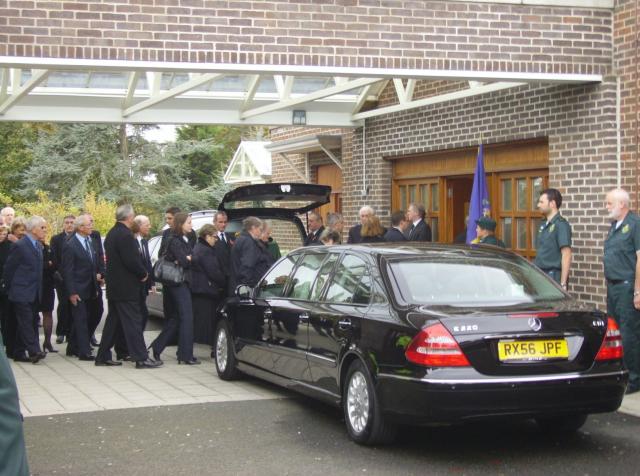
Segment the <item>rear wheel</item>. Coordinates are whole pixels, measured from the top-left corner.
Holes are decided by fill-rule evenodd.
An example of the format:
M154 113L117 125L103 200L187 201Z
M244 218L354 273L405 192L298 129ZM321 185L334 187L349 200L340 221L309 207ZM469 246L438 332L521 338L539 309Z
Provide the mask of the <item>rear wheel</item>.
M229 327L226 321L221 320L217 326L214 351L216 368L219 377L224 380L235 380L238 376L237 363L233 349L233 344L231 335L229 331Z
M364 365L360 360L355 360L350 366L348 370L343 391L343 407L347 429L350 437L359 444L370 445L392 443L397 433L397 426L386 419L381 411L370 374Z
M580 429L586 422L588 415L586 414L574 414L570 415L562 415L547 417L535 418L536 422L542 431L550 433L562 433L566 434L573 433Z

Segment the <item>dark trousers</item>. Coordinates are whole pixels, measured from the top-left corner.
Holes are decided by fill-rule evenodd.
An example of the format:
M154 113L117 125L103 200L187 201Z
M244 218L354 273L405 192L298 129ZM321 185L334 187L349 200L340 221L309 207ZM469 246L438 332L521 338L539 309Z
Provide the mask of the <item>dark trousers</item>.
M76 306L70 305L73 323L68 341L68 350L80 356L86 356L91 355L89 325L89 321L92 310L95 310L96 305L95 298L77 302Z
M13 306L6 295L0 296L0 325L2 336L6 350L7 357L12 358L14 357L17 335L17 324Z
M633 302L634 280L630 280L612 284L608 283L607 288L607 313L614 318L620 328L624 353L624 362L629 372L629 388L636 390L640 388L640 311L634 308Z
M41 351L39 340L38 330L39 318L39 300L31 303L19 302L13 302L18 331L17 334L17 343L14 356L24 354L25 349L31 357Z
M102 296L102 290L99 290L96 299L89 300L90 304L88 311L87 321L88 325L88 333L90 339L93 336L101 320L102 316L104 312L104 306Z
M57 314L56 335L59 336L69 336L71 332L72 319L71 314L70 304L63 285L61 286L56 286L56 293L58 300Z
M163 291L168 293L175 306L177 312L175 316L165 314L165 320L163 328L160 334L154 341L151 346L156 354L161 354L162 352L174 337L178 333L178 349L177 356L179 360L186 361L193 359L193 314L191 296L190 291L186 283L175 286L164 286Z
M192 303L194 319L194 338L195 342L209 345L213 345L216 323L216 309L218 304L218 300L211 296L203 294L192 294Z
M146 301L148 294L148 292L144 287L141 291L140 302L141 311L142 315L142 327L143 331L146 329L146 325L148 321L149 316L149 312L147 306Z
M122 330L130 356L135 361L145 361L148 357L142 331L142 319L138 301L119 301L109 300L109 311L106 320L96 360L101 361L112 360L111 347L115 344L117 329L119 324L122 326Z

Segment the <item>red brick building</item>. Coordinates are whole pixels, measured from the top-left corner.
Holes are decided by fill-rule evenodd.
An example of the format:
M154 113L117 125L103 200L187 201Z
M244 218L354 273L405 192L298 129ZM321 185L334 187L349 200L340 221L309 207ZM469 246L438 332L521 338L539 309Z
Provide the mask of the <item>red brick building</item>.
M496 0L492 1L344 0L239 1L225 0L138 0L70 2L8 0L0 3L0 120L55 120L125 122L214 122L275 125L270 141L285 154L275 153L271 180L311 180L335 185L335 204L352 224L361 205L372 204L383 218L414 200L424 202L439 241L450 241L462 227L477 145L486 144L486 168L491 189L492 211L499 223L498 234L520 254L533 256L536 191L547 185L561 189L566 201L561 211L573 224L575 250L571 289L580 299L603 305L604 288L600 251L608 224L603 207L604 192L620 183L631 192L636 207L640 190L638 142L638 23L640 12L637 0ZM293 110L305 111L306 128L291 128Z

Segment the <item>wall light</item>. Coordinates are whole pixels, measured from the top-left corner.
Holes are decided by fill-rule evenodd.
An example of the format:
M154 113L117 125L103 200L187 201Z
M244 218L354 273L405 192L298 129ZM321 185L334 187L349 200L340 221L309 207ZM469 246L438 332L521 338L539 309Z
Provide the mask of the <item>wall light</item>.
M293 110L292 119L292 124L295 125L306 125L306 111L304 110Z

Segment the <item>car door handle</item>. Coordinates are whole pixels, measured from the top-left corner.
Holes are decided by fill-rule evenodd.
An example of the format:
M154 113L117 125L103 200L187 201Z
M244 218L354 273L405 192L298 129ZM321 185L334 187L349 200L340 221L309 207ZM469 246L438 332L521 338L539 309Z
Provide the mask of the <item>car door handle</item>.
M309 314L307 313L303 313L299 315L299 321L302 322L308 322L309 320Z
M271 309L266 309L263 314L265 318L271 318L273 313Z
M338 328L341 330L348 330L352 328L352 323L350 319L343 319L339 321L338 322Z

